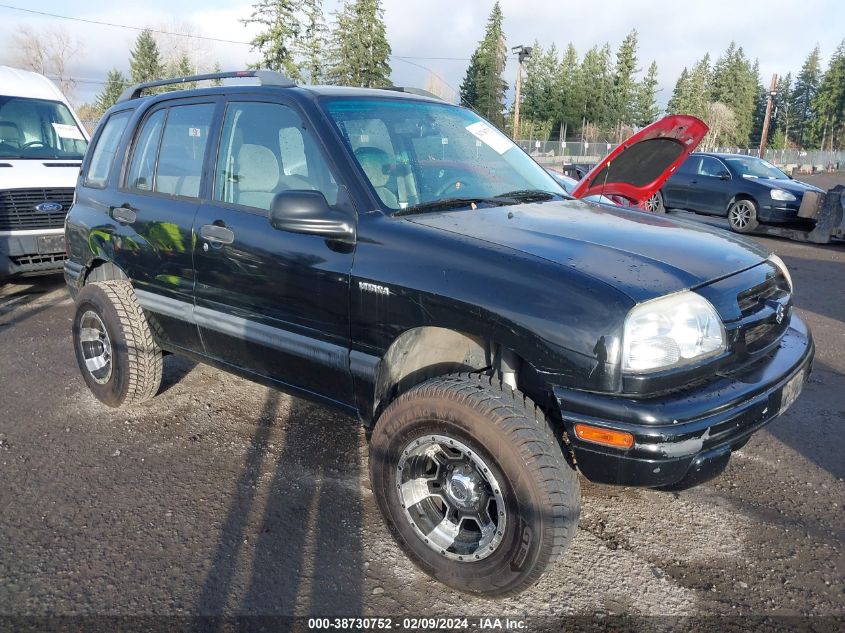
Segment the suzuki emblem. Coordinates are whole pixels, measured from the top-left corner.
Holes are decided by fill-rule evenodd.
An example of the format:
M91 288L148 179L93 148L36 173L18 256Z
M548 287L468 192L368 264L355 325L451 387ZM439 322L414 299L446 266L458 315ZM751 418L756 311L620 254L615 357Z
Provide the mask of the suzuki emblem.
M52 213L59 212L63 209L63 205L61 203L52 201L46 201L37 205L35 208L36 211L47 213Z
M784 319L785 311L783 304L778 304L776 311L776 315L775 316L777 324L780 325Z

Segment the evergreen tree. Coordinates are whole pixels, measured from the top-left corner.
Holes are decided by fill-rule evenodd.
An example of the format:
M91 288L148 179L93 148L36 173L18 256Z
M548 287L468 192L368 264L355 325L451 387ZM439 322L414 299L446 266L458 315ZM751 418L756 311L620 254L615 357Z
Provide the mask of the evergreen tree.
M577 52L573 45L569 43L557 70L555 78L555 101L558 107L556 118L568 132L574 132L580 128L584 109L584 84L581 73Z
M100 115L116 103L121 94L128 85L129 81L119 70L115 68L108 72L105 84L102 91L96 96L96 108Z
M531 121L539 125L541 129L551 129L557 121L559 112L557 82L558 76L559 62L557 49L554 44L546 51L536 42L525 66L526 74L522 86L522 117L524 121Z
M637 86L635 104L635 116L632 122L640 127L646 126L656 120L660 111L656 101L657 86L658 84L657 77L658 71L656 62L652 61L643 80Z
M194 66L186 53L182 53L175 62L168 68L166 73L169 78L174 78L188 76L195 74ZM181 84L175 84L165 89L171 91L196 88L196 82L188 82Z
M710 100L711 87L713 80L713 74L710 65L710 56L708 52L702 59L698 61L694 67L690 76L689 107L687 113L703 119L708 111L708 104Z
M635 75L640 71L637 67L637 32L635 28L628 34L620 45L617 52L615 70L613 77L613 89L608 106L608 117L613 124L631 124L636 117L636 110L635 97L637 86Z
M787 73L779 82L775 99L773 119L775 120L775 124L776 134L780 135L782 146L776 148L781 149L788 147L789 142L792 89L792 77L791 73Z
M500 5L497 0L489 16L484 37L473 55L461 88L461 96L464 101L502 130L504 126L504 116L505 96L508 86L503 77L506 60L505 38L502 27L503 17Z
M690 73L685 66L676 82L672 95L667 104L667 113L672 114L689 114L691 101L691 88Z
M391 85L389 59L391 55L391 48L387 40L381 0L348 0L336 16L336 23L330 37L330 65L325 76L331 83L365 87L383 87Z
M604 130L616 124L611 106L613 97L613 75L611 65L611 53L609 45L605 44L601 49L595 46L586 53L581 65L581 76L583 83L583 117L584 121L593 123Z
M161 79L164 71L157 42L149 29L145 29L137 36L134 47L130 54L130 76L133 83L139 83Z
M742 48L732 42L713 67L710 98L714 102L723 103L729 107L734 116L735 123L730 132L723 135L721 141L735 145L746 145L750 135L757 101L759 80L758 73L746 57Z
M843 40L836 49L830 61L813 102L814 117L812 128L813 138L816 144L822 149L828 148L832 150L836 147L841 148L845 142L845 40Z
M758 146L761 143L763 131L763 125L765 121L765 114L768 104L768 89L762 84L758 85L755 109L752 121L752 126L748 142L750 147ZM774 119L770 118L767 138L771 141L774 131Z
M794 88L791 97L791 117L793 121L791 125L794 131L791 136L799 147L805 147L810 141L810 126L813 114L812 107L821 82L820 50L818 44L806 59L796 79Z
M303 13L301 37L297 40L296 51L299 58L299 66L301 74L313 85L321 82L325 74L325 59L328 36L328 28L325 22L322 5L322 0L304 0L302 7Z
M210 72L213 73L221 73L222 69L219 61L215 61L215 62ZM211 80L211 85L217 87L222 86L222 80L218 79Z
M298 68L294 61L294 47L301 32L297 14L303 0L259 0L253 5L251 17L241 20L244 25L259 24L263 29L251 42L252 50L260 51L261 61L255 66L285 73L295 80L301 79Z

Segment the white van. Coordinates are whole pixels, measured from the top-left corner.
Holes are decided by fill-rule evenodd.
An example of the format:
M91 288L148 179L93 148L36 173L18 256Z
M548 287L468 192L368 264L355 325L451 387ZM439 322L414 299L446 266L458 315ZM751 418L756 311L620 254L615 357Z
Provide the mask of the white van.
M65 257L65 248L63 231L65 216L72 203L76 180L89 137L84 127L59 89L48 78L36 73L0 65L0 281L18 275L61 271Z

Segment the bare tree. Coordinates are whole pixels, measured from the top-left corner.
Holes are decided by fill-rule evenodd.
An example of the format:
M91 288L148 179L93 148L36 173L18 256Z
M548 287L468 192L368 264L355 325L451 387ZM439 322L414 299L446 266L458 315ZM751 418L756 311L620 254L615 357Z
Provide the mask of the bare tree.
M67 70L68 63L82 50L82 43L60 27L49 27L37 30L23 25L13 37L13 49L17 51L13 61L17 66L34 71L47 76L55 80L64 94L69 98L76 86L76 82Z
M704 119L708 126L709 130L702 143L703 149L713 149L717 148L720 139L733 138L736 132L737 120L735 113L729 106L721 102L708 102L705 107L705 114Z

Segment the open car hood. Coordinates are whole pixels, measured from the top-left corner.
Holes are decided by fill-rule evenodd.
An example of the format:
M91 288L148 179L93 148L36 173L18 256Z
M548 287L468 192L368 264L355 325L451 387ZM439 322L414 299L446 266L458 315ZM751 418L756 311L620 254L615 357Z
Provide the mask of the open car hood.
M707 125L698 118L687 115L669 115L642 129L617 147L612 152L589 171L570 194L577 199L595 195L620 196L639 207L654 194L698 145L708 130Z

